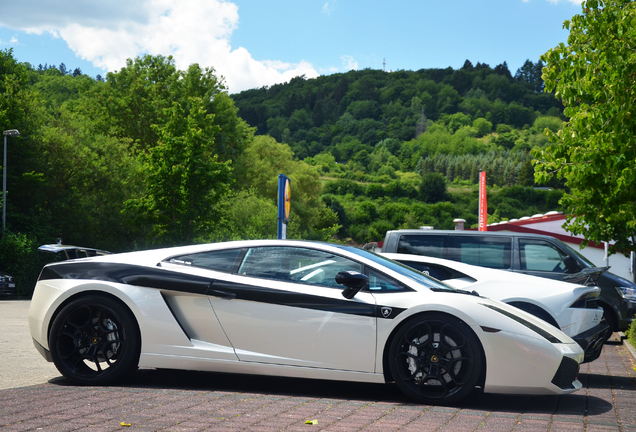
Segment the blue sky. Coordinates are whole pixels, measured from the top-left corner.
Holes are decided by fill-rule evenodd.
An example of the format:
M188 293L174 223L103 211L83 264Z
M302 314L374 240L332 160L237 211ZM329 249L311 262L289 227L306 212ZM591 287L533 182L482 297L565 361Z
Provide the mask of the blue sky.
M184 69L192 63L213 67L223 76L231 93L287 81L295 76L303 74L308 77L365 68L382 69L385 58L387 70L416 70L424 68L460 68L466 59L495 66L506 61L513 75L526 59L535 61L549 49L567 40L567 31L562 29L562 23L581 11L581 0L394 0L390 2L375 0L112 0L105 2L78 0L0 0L0 49L13 48L16 59L36 65L64 63L70 69L81 68L82 72L92 76L120 69L128 59L145 53L173 55L178 68Z

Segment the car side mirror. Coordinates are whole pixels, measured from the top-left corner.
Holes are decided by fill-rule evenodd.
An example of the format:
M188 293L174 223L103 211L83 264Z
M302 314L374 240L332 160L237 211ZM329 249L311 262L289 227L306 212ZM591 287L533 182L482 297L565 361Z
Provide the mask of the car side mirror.
M580 271L581 269L580 267L574 258L568 255L563 260L563 262L566 268L566 273L576 273Z
M352 299L358 292L368 284L369 278L365 275L361 273L354 271L341 271L336 275L335 280L339 285L344 285L346 288L342 292L343 297L348 299Z

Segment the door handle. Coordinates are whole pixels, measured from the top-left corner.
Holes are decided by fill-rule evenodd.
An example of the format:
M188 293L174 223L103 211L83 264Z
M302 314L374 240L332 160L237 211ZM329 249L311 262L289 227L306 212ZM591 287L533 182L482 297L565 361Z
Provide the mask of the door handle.
M218 290L212 289L208 289L206 293L206 295L229 299L233 299L237 298L235 293Z

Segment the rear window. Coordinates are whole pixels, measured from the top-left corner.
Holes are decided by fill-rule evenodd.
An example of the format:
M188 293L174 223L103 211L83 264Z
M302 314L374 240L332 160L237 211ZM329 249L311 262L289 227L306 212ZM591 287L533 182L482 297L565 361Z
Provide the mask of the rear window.
M237 264L237 260L245 250L242 249L233 249L229 250L223 250L211 251L176 257L173 257L167 260L169 263L188 265L226 273L232 273Z
M400 253L418 255L429 256L439 258L444 258L444 242L447 237L442 235L402 235L399 240L397 253Z
M473 265L497 269L509 270L511 266L512 239L508 237L471 235L404 235L400 236L397 253L420 255L448 259Z

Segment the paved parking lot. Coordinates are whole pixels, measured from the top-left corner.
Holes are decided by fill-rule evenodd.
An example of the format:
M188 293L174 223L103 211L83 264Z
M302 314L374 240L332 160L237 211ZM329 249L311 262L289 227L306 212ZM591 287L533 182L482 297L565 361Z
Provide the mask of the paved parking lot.
M117 387L71 387L33 348L26 327L27 303L0 302L0 432L36 430L55 431L95 430L184 431L368 431L447 431L451 432L472 431L636 431L636 366L633 355L617 335L606 345L600 358L582 367L580 379L585 389L567 396L511 396L474 394L459 406L445 407L411 404L394 386L292 379L144 369L139 371L129 385Z

